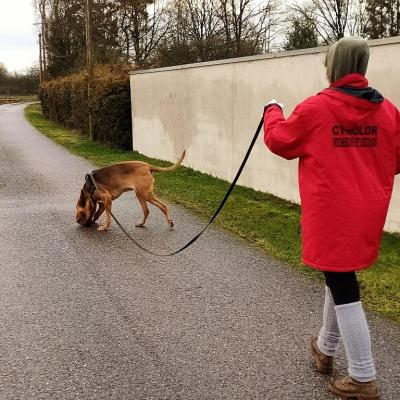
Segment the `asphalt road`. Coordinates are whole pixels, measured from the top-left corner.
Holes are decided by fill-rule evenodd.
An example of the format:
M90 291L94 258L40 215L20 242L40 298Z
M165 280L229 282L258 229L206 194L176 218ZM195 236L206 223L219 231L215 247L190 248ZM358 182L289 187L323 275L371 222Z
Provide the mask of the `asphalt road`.
M325 400L334 398L326 393L327 379L315 372L308 352L309 338L319 330L324 293L323 286L280 264L241 240L221 230L213 229L187 251L173 258L160 258L147 255L129 243L115 224L107 233L80 227L74 221L74 208L85 173L94 167L86 161L69 153L41 135L23 119L23 105L3 105L0 109L0 399L80 399L191 399L312 399ZM134 228L134 224L140 217L140 209L131 192L114 202L114 210L131 232L145 244L156 249L174 249L193 235L203 222L182 208L170 205L177 228L170 230L159 210L152 208L147 229ZM398 400L400 396L400 328L374 315L369 315L375 357L384 400ZM342 353L337 360L337 374L347 373Z

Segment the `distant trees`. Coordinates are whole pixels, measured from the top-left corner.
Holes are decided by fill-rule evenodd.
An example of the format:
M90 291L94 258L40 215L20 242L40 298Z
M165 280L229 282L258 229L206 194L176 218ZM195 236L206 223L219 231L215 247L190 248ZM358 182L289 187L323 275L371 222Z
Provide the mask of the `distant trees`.
M366 0L365 5L365 9L367 21L363 31L364 35L371 39L387 37L400 35L400 0Z
M119 43L122 54L122 58L127 62L132 62L140 66L146 66L150 61L161 41L165 36L170 25L167 20L167 16L164 2L161 0L115 0L116 7L115 12L117 31L116 39Z
M85 34L85 18L84 1L80 0L35 0L37 9L41 24L41 30L43 38L44 64L50 76L59 76L80 69L85 62L86 43ZM105 63L114 61L116 56L119 56L120 50L117 35L118 31L117 22L115 16L117 8L114 1L106 0L96 0L93 5L93 39L96 44L95 49L95 58L98 63Z
M171 65L192 62L208 61L217 59L243 56L262 53L268 50L275 36L279 18L277 2L271 0L260 2L253 0L175 0L170 3L168 10L168 31L160 45L156 59L157 63L161 65Z
M261 2L253 0L93 0L93 17L95 52L95 63L122 62L131 62L142 67L149 65L168 65L187 62L202 61L262 53L271 49L271 44L278 35L280 17L276 0L268 0ZM80 0L35 0L37 14L40 20L44 45L45 61L49 75L55 77L80 69L85 62L84 2Z
M339 39L344 36L349 35L357 35L372 39L388 37L400 35L400 0L305 0L294 4L292 8L296 13L314 24L318 33L319 41L324 44L328 44Z
M7 73L8 73L6 68L4 64L2 63L0 63L0 83L2 79L3 80L6 75L7 77Z
M3 63L0 62L0 95L21 95L36 94L38 89L39 81L39 72L37 68L33 67L29 69L25 72L17 73L9 73Z
M283 49L287 50L304 49L306 48L317 47L319 43L318 40L318 32L315 25L315 22L311 19L302 15L298 16L291 17L289 30L286 36L286 42Z
M308 0L303 2L294 4L292 8L297 14L301 15L303 19L314 25L319 37L319 41L325 45L338 40L346 35L355 34L361 31L360 26L361 21L360 16L360 12L363 8L363 0Z
M271 42L274 35L273 31L278 27L278 9L277 2L273 0L266 0L262 2L251 0L218 0L216 7L216 13L221 25L228 50L232 56L239 56L257 54L270 48Z
M223 36L222 26L217 14L216 8L213 0L175 0L169 4L167 11L168 21L168 31L160 44L155 58L158 65L171 65L195 62L208 61L226 57L228 52Z
M84 16L81 9L81 1L77 0L66 0L62 1L54 1L51 8L49 6L51 2L47 1L48 9L46 19L41 23L45 25L43 37L45 45L45 57L47 65L47 72L52 76L56 76L65 74L73 70L83 64L85 51L84 20Z
M277 0L93 0L93 39L95 47L94 58L95 63L132 63L141 68L152 66L162 66L243 56L279 50L289 50L328 44L347 35L361 35L368 38L386 37L400 34L400 0L296 0L283 4ZM81 69L85 64L85 0L34 0L41 25L45 66L49 75L55 77Z

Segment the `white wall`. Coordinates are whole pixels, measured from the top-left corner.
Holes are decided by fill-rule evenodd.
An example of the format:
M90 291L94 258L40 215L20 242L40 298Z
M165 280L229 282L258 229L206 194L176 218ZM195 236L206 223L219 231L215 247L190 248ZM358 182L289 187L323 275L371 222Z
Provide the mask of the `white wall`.
M142 71L131 74L132 115L133 125L133 148L146 155L174 162L184 148L188 153L184 164L193 168L230 181L236 172L262 115L263 105L273 97L284 103L286 116L290 113L298 102L326 87L325 69L323 65L326 48L318 48L306 50L198 64ZM289 200L299 202L297 179L297 161L288 162L267 151L261 135L238 184L270 193ZM400 107L400 37L389 39L370 41L371 57L367 76L371 86L375 87ZM388 231L400 231L400 181L397 181L386 225Z

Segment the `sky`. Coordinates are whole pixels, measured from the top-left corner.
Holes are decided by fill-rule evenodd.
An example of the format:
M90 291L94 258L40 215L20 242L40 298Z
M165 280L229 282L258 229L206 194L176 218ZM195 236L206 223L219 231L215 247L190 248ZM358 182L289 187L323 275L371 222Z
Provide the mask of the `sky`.
M37 27L33 25L35 22L35 18L33 4L33 0L0 0L0 63L4 64L9 72L21 72L34 65L38 65L38 60L39 52L37 38L38 36Z

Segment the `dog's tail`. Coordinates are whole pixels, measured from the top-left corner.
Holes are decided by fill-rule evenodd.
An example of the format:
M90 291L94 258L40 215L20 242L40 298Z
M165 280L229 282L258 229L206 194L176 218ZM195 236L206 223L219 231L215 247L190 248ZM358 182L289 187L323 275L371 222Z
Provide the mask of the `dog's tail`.
M177 162L173 165L169 167L162 167L150 165L150 168L152 172L168 172L176 170L180 165L185 157L186 153L185 149Z

